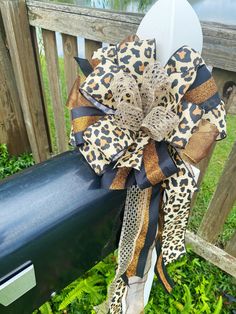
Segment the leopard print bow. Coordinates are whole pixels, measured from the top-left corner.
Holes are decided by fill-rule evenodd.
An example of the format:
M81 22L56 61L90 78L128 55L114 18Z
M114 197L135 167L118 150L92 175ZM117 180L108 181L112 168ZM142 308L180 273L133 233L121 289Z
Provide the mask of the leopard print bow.
M224 104L220 99L215 82L200 55L192 49L184 46L173 54L164 69L160 68L156 55L155 41L151 40L142 41L137 38L132 41L124 41L120 44L100 49L94 53L94 60L82 60L87 69L80 67L85 76L84 83L80 74L73 87L66 106L71 109L73 130L76 144L89 164L100 177L101 187L112 189L127 189L127 194L119 246L118 266L115 279L109 290L108 306L111 312L118 310L114 295L119 293L119 285L122 278L122 289L133 276L139 276L143 281L150 246L155 245L157 256L155 272L166 291L171 293L173 284L167 273L166 265L184 254L185 248L184 236L188 219L192 194L197 188L195 180L184 161L184 156L195 163L204 158L213 142L226 137ZM158 128L165 120L169 110L178 116L178 122L172 125L169 134L162 128ZM155 239L155 231L158 224L158 233ZM104 309L103 304L97 310Z
M200 55L191 48L183 46L170 58L165 68L161 68L157 59L155 40L136 40L129 42L123 42L118 45L98 49L93 56L95 66L86 72L86 77L83 83L76 87L74 94L80 103L79 108L72 108L72 122L76 140L76 145L80 145L80 150L89 164L98 175L102 175L113 169L132 169L136 171L141 171L143 166L145 151L154 151L157 156L160 156L156 149L151 149L153 142L157 143L166 142L181 150L181 156L195 163L205 156L213 140L225 138L224 107L220 100L216 86ZM208 139L206 145L196 151L196 141L203 137ZM72 104L72 94L69 98L68 106Z

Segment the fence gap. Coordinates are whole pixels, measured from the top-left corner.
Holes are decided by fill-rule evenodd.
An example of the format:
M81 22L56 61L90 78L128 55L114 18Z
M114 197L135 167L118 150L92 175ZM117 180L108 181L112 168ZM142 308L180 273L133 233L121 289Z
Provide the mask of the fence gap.
M86 39L85 40L85 58L89 59L91 58L94 51L97 50L97 49L102 47L102 43L97 41Z
M235 257L236 257L236 230L233 235L229 241L228 242L225 248L225 251L229 254Z

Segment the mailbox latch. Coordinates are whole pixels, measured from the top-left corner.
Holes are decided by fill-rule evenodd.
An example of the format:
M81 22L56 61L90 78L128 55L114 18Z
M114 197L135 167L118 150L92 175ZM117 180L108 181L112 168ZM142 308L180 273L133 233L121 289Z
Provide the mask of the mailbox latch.
M36 286L36 280L35 275L34 266L31 261L28 261L5 276L1 278L0 279L0 304L7 306L19 298L24 294L30 290L35 286Z

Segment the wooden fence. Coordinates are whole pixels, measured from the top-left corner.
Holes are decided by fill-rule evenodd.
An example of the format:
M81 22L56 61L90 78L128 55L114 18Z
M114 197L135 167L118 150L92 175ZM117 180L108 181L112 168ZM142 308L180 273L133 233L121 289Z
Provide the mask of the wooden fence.
M8 102L12 104L12 114L17 122L15 127L18 137L14 136L12 128L5 129L10 134L8 138L15 142L20 141L24 150L31 149L37 163L50 157L53 152L50 137L49 122L49 115L47 109L45 92L39 55L39 48L36 33L36 28L41 29L47 66L49 85L54 116L57 141L57 152L62 152L68 150L68 135L66 135L66 127L60 80L57 45L55 32L61 33L64 53L64 69L68 93L77 75L77 65L73 58L78 54L77 36L83 37L85 41L85 54L87 58L91 57L93 51L105 43L114 43L135 32L142 18L141 14L124 14L81 7L30 0L25 3L23 0L12 1L4 0L1 3L1 12L5 31L0 38L0 56L4 55L11 72L6 69L1 73L0 82L4 79L5 87L0 92L0 100L8 95ZM236 277L236 231L223 250L214 245L234 204L236 197L236 143L235 143L227 161L215 192L196 235L188 230L185 237L196 253L200 255L230 274ZM207 63L213 66L213 73L222 96L226 103L228 112L235 113L234 103L236 99L236 27L210 23L202 23L204 38L203 56ZM200 184L211 156L200 163L201 173ZM0 66L3 59L0 57Z

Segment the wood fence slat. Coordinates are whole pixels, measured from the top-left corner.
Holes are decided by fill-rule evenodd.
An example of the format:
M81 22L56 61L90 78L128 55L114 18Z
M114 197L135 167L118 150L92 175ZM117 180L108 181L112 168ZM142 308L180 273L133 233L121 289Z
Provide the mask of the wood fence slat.
M52 153L52 145L50 132L49 123L49 115L46 104L45 86L44 85L42 71L41 66L39 49L38 44L36 31L35 27L32 27L31 25L31 29L32 39L34 44L34 48L35 52L36 60L38 67L37 66L39 78L41 86L41 91L43 107L47 121L48 122L46 125L46 131L48 136L50 153Z
M97 41L86 39L85 40L85 56L88 60L89 59L92 57L93 52L99 48L103 47L102 46L102 43Z
M201 223L198 231L198 235L212 244L216 241L218 236L221 231L225 221L230 211L233 206L236 199L236 146L236 142L235 142L226 164L219 182L218 183L216 190Z
M65 74L67 89L67 94L69 94L75 80L77 76L77 64L75 60L74 61L74 57L78 55L77 37L65 34L62 34L63 47L64 57L64 64Z
M0 144L4 143L7 144L8 150L11 155L18 155L22 153L31 151L26 129L24 122L23 115L21 109L19 96L16 84L12 66L8 52L4 40L2 33L3 30L0 23L0 26L0 91Z
M35 7L29 7L29 14L30 24L33 26L38 26L49 30L56 31L70 35L83 37L91 40L95 40L103 42L114 43L118 42L131 33L135 33L139 24L131 24L127 22L122 22L114 20L92 16L80 14L73 14L62 11L48 9L44 9Z
M235 257L236 257L236 230L233 235L229 241L228 242L225 248L225 251L229 254Z
M44 114L39 81L36 65L28 19L25 3L25 1L1 1L0 5L9 48L18 90L25 123L30 144L35 161L38 162L45 160L49 157L49 144L46 129L47 120Z
M43 28L42 32L45 51L46 62L47 64L49 82L51 94L53 110L54 114L55 125L57 140L58 149L58 153L60 153L68 150L68 145L67 141L65 121L64 114L64 107L62 101L61 89L60 84L59 77L60 79L59 69L58 56L56 42L56 37L54 31L44 30Z
M236 71L236 62L232 59L235 58L236 48L236 26L234 25L231 26L218 23L206 22L202 23L201 22L204 38L203 56L207 64L211 64L212 66L230 71Z
M235 277L236 277L236 258L230 255L223 250L206 241L197 235L187 230L185 240L186 238L186 244L191 246L192 250L197 254L218 267L229 274Z
M76 36L84 37L93 40L97 40L102 42L113 43L120 41L132 33L136 33L137 28L144 14L139 14L121 13L112 11L97 9L90 9L74 5L58 4L32 0L28 0L27 4L29 11L29 17L31 25ZM204 37L204 43L203 56L208 63L215 67L231 71L236 71L236 26L231 25L227 25L209 22L202 22L203 33Z
M236 72L228 71L214 68L213 71L213 75L217 85L219 91L221 96L223 99L227 104L228 115L229 114L236 114Z
M128 22L134 24L139 24L144 15L143 13L121 12L113 10L101 9L93 7L80 6L76 4L58 3L47 2L36 0L27 0L27 4L28 8L35 8L47 10L54 10L54 12L64 12L68 14L82 15L96 17L102 19L110 19L108 20L113 21Z
M231 98L232 100L232 105L230 106L229 113L230 114L236 115L236 88L234 88L233 94Z

